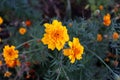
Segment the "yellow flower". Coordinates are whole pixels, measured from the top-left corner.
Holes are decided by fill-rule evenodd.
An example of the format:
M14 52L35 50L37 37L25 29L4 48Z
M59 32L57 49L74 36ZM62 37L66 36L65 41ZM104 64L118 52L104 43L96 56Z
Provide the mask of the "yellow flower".
M0 15L0 26L3 22L3 19Z
M103 23L105 26L109 26L111 23L111 18L110 20L111 17L109 13L103 17Z
M103 38L101 34L97 34L97 41L102 41Z
M20 34L23 35L27 32L26 28L20 28L19 31Z
M114 32L112 36L114 40L117 40L119 38L119 34L116 32Z
M69 57L71 63L74 63L76 58L78 60L82 59L82 55L84 50L84 47L79 43L79 39L77 38L73 38L73 42L69 41L68 45L71 47L67 49L63 49L63 53L64 55Z
M44 25L46 29L45 30L46 34L45 32L44 36L41 41L46 45L47 44L49 49L54 50L56 47L59 51L60 50L64 47L65 41L66 43L69 39L69 35L68 35L66 27L62 25L62 23L56 20L53 20L52 24L46 23Z
M12 46L6 45L3 50L3 57L5 58L5 62L7 60L14 60L18 58L18 50L15 50L15 46Z
M103 8L103 5L100 5L99 8L101 10L103 10L104 6Z
M4 77L9 77L13 74L11 72L7 71L4 73Z

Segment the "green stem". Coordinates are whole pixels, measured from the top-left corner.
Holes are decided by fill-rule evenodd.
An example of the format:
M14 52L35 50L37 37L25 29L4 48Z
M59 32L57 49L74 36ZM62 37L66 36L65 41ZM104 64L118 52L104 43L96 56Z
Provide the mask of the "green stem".
M66 78L66 80L70 80L67 74L64 69L62 64L63 56L64 55L60 54L60 66L63 71L64 74ZM62 51L62 50L61 49L61 51Z
M111 68L103 61L100 57L91 50L86 47L86 49L99 59L110 71L114 74L115 74Z
M37 48L39 49L36 49L28 51L27 51L22 52L26 54L27 53L38 51L42 48Z
M82 75L82 68L80 71L80 80L83 80L81 79Z
M29 40L17 46L16 49L22 46L26 43L29 43L38 39L32 39L30 40Z
M64 73L67 80L70 80L67 74L62 66L61 67Z
M60 80L59 79L61 73L61 69L62 68L58 69L58 74L56 80Z

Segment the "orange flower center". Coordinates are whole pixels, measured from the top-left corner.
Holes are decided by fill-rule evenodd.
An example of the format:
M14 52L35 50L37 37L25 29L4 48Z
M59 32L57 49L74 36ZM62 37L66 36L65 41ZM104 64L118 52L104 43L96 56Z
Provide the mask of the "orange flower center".
M54 37L58 38L56 37L59 37L59 33L55 33L54 36Z
M79 51L73 44L72 48L74 55L73 53L74 57Z
M11 48L8 52L8 55L11 56L12 56L12 54L13 50Z
M60 31L56 31L55 33L54 31L53 38L54 40L58 40L61 36L60 34L61 32Z

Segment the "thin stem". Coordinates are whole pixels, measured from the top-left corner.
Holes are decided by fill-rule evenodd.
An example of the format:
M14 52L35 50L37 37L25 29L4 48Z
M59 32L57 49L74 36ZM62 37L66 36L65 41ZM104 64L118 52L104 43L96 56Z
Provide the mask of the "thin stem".
M29 40L17 46L16 49L22 46L26 43L29 43L38 39L32 39L30 40Z
M64 73L67 80L70 80L68 76L63 67L61 67Z
M29 51L25 51L23 52L24 54L32 52L38 51L42 48L38 48L38 49L31 50Z
M110 71L114 74L115 74L113 71L102 59L91 50L89 49L85 46L88 51L90 52L100 60Z
M56 80L60 80L59 79L61 72L61 68L58 68L58 74Z
M116 62L118 59L118 49L115 49L116 53Z
M82 75L82 68L80 71L80 80L83 80L81 79Z
M64 69L62 64L63 56L64 55L60 54L60 68L62 69L65 76L67 80L70 80L67 74Z

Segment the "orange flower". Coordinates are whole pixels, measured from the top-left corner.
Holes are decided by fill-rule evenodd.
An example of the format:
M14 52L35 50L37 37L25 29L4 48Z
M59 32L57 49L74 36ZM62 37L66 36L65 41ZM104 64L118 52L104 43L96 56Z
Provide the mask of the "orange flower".
M0 59L0 66L2 66L2 61Z
M103 5L100 5L99 8L101 10L103 10L104 6L103 8Z
M114 32L112 36L114 40L117 40L119 38L119 34L116 32Z
M111 23L111 17L109 13L103 17L103 23L105 26L109 26Z
M19 60L6 60L6 64L7 66L12 68L16 66L20 66L21 65Z
M16 66L15 65L14 60L6 60L6 64L7 66L12 68Z
M20 34L23 35L27 32L26 28L20 28L19 31Z
M0 15L0 26L3 22L3 19Z
M102 41L103 38L101 34L97 34L97 41L100 41L98 42Z
M7 71L4 73L4 77L9 77L13 74L11 72Z
M26 26L31 26L31 22L32 21L29 20L25 21Z
M15 51L15 46L11 45L13 46L6 45L3 50L3 56L5 59L6 60L14 60L18 58L18 52L20 51L16 50Z
M83 59L82 58L83 50L84 52L84 47L79 43L79 39L77 38L73 38L73 42L69 41L68 46L69 44L70 48L66 49L63 50L63 53L64 55L69 57L71 63L74 63L76 59L79 60Z

